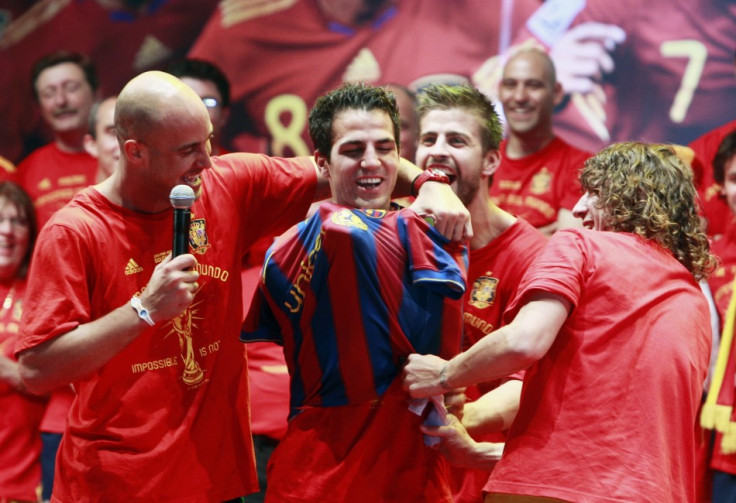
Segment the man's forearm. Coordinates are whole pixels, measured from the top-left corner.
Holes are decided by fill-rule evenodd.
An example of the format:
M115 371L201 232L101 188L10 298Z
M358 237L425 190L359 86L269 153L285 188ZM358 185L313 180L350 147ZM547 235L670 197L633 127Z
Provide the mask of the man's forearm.
M404 197L412 195L411 191L412 183L417 176L422 173L422 170L410 161L401 157L397 172L397 181L393 193L393 197Z
M149 326L139 318L135 310L127 303L95 321L80 325L70 331L22 352L19 356L20 374L26 386L34 393L45 393L83 378L96 371L126 347Z

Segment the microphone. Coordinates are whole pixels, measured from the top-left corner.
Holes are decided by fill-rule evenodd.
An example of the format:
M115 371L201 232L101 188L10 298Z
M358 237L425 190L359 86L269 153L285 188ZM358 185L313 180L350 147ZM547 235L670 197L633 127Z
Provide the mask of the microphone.
M190 209L196 198L193 189L187 185L182 184L174 187L170 193L170 201L174 209L173 239L172 258L189 252L188 240L191 214Z

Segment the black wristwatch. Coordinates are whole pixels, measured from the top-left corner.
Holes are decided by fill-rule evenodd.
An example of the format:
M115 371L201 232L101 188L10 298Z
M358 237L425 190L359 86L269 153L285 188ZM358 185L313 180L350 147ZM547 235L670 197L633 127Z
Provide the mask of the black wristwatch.
M428 169L419 174L412 182L411 189L411 196L417 197L420 189L423 184L428 181L440 182L441 183L450 184L450 177L441 171L435 171Z

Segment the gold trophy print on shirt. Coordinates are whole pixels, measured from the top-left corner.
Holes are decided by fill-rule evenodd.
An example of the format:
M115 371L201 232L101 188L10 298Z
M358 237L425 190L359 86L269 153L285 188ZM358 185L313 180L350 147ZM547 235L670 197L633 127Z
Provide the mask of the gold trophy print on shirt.
M195 385L201 382L204 378L204 373L196 359L193 345L192 330L193 306L189 306L186 310L172 320L173 331L177 333L180 346L180 350L183 366L182 380L187 385Z

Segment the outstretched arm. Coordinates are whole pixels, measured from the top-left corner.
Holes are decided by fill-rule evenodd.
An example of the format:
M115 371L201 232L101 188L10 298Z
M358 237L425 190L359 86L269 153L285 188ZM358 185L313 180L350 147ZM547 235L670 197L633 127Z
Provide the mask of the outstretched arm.
M442 393L451 389L489 381L510 375L529 366L544 356L550 348L567 317L571 305L569 301L558 295L541 292L532 295L529 301L519 311L512 323L501 328L486 336L465 352L458 355L448 362L434 355L410 355L405 370L404 388L414 397L424 397Z

